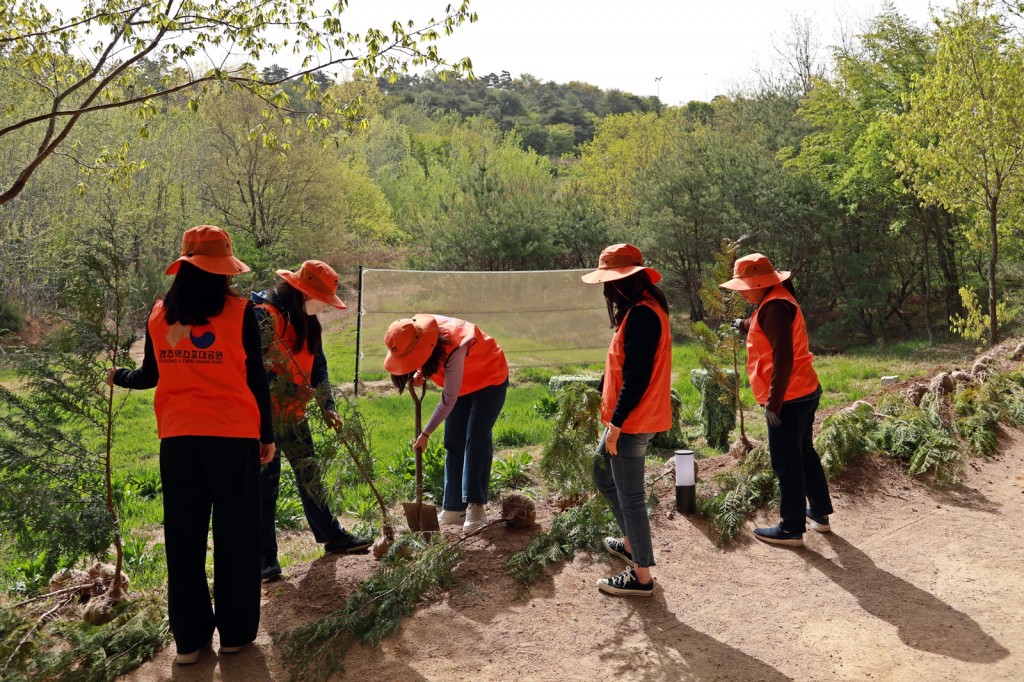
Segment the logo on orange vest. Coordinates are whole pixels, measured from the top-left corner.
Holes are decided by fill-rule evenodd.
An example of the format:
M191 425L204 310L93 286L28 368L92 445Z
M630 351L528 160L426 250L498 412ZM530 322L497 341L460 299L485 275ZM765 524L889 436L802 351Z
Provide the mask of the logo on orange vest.
M212 325L192 325L189 336L193 346L199 349L206 349L213 345L215 341L215 336Z

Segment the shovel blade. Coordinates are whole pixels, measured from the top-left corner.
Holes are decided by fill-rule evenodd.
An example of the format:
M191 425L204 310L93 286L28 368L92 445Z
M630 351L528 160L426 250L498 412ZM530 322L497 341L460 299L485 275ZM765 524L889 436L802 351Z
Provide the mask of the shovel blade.
M437 513L436 506L432 504L418 503L413 502L411 503L403 503L403 507L407 522L410 529L415 532L437 532L440 530L437 519Z

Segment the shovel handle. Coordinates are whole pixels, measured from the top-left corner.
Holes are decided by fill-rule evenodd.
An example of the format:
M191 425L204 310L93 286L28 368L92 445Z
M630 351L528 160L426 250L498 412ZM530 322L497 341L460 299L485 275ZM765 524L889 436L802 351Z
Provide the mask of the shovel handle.
M414 403L415 421L415 438L418 438L422 429L422 410L421 406L425 395L426 387L425 379L423 383L420 387L418 395L416 386L410 385L410 394ZM415 460L416 500L417 505L422 505L423 485L422 481L423 475L422 449L414 448Z

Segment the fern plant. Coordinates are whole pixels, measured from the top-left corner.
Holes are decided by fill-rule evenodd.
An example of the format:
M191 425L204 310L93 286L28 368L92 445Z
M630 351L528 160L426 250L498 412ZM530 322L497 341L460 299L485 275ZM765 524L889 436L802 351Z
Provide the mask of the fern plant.
M844 409L825 419L815 441L815 448L821 457L824 470L828 478L834 478L842 472L850 462L860 456L876 449L877 423L873 408L866 402L849 409Z
M769 455L767 447L763 445L752 450L742 462L733 470L716 475L715 480L721 490L714 496L700 498L698 502L698 512L709 519L712 529L717 533L719 545L728 543L740 532L747 517L762 505L772 502L778 497L778 487L777 480L771 468Z
M885 403L886 417L880 422L877 442L881 450L893 457L907 462L910 475L932 474L939 481L955 483L958 479L963 466L963 456L959 445L951 436L940 413L941 401L930 394L923 399L919 408L903 398Z

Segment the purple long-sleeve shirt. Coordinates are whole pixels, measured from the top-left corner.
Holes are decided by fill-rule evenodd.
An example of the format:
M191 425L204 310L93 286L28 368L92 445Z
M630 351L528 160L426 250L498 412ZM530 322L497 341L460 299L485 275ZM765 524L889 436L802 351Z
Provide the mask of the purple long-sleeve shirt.
M466 358L468 353L468 345L463 345L453 350L446 359L443 370L444 374L444 385L439 402L423 430L424 434L430 436L451 412L458 398L462 383Z

